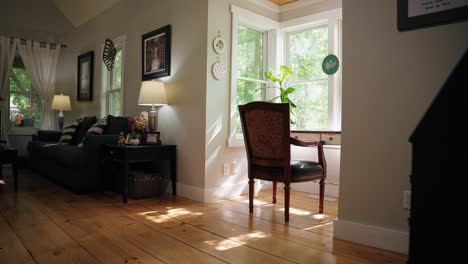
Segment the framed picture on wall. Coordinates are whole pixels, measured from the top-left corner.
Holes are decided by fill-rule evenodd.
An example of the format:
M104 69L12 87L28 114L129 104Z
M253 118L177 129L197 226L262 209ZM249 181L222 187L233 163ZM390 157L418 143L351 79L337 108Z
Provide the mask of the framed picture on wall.
M149 80L159 78L159 77L170 76L171 60L171 27L172 26L168 25L161 28L155 30L151 32L147 33L142 36L142 80Z
M398 0L397 8L398 18L398 30L402 31L416 28L433 26L457 21L466 20L468 19L468 0Z
M93 73L94 51L89 52L85 53L78 56L77 71L78 71L77 76L77 101L91 101L93 94Z

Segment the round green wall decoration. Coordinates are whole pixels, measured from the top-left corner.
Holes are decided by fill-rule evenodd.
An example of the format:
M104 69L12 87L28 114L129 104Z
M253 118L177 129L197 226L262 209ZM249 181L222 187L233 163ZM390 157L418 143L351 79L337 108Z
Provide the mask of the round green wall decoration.
M339 60L337 56L333 54L328 54L324 59L322 63L322 68L325 74L330 75L331 75L335 74L338 70L340 65Z

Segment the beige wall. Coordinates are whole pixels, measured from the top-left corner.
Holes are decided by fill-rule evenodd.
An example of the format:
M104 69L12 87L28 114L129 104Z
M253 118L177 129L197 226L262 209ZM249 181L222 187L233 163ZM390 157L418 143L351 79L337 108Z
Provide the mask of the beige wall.
M162 108L160 112L159 128L163 142L177 144L178 152L178 180L179 184L203 188L204 184L205 122L206 68L207 1L163 0L158 1L146 0L133 1L127 0L122 0L117 5L103 13L64 36L64 40L70 47L64 54L58 71L57 92L62 92L71 96L73 112L65 114L67 120L80 115L100 115L100 100L102 59L102 45L106 38L114 38L126 34L126 45L124 83L124 116L133 116L144 110L150 110L146 107L139 107L137 103L141 82L141 35L168 24L172 25L172 49L171 76L161 79L167 83L167 90L169 105ZM78 55L94 49L95 59L94 98L92 102L76 102L76 63Z
M0 34L8 36L33 40L48 42L54 42L58 40L58 36L72 29L73 28L71 24L55 6L52 0L45 0L41 1L33 0L2 0L0 4Z
M411 146L408 142L408 138L421 117L459 59L468 46L468 22L459 23L403 32L397 32L396 1L346 0L343 4L343 95L342 150L339 219L396 230L406 231L408 227L408 211L402 208L402 192L410 188L409 180L411 160Z

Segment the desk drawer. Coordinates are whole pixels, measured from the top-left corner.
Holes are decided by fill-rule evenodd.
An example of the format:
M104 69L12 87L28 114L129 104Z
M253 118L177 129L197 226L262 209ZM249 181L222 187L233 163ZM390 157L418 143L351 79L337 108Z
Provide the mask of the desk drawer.
M294 138L298 139L302 141L310 142L315 141L320 141L320 133L307 133L291 132L290 136Z
M340 145L341 143L341 134L335 133L322 133L321 136L321 140L325 142L325 144L330 145Z

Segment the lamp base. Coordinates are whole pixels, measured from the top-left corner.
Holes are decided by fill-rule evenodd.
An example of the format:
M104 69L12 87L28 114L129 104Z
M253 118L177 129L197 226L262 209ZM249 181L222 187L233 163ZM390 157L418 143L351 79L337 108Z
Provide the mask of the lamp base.
M156 110L154 106L153 105L149 113L148 114L148 130L151 132L156 132L158 127L158 113Z
M61 109L58 115L58 119L59 129L62 130L63 130L64 119L64 115L62 111Z

